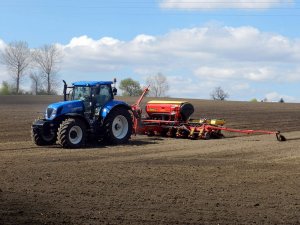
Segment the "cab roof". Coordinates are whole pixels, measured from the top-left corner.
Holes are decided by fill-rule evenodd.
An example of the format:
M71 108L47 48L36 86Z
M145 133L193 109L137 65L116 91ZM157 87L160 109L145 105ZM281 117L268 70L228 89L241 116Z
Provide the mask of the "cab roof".
M107 85L111 84L110 85L114 83L111 81L78 81L73 83L71 83L75 86L85 86L90 87L98 85Z

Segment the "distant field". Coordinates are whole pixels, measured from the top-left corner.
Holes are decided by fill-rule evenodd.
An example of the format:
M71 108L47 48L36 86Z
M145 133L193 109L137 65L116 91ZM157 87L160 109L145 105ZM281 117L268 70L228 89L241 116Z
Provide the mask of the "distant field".
M254 129L281 130L289 140L285 142L277 142L274 136L264 135L246 136L204 141L141 136L133 136L128 145L106 146L102 144L81 149L62 149L57 146L37 147L30 140L30 127L34 119L43 114L48 104L62 100L61 96L0 96L0 225L43 224L92 224L96 225L101 224L203 224L207 225L228 224L260 224L295 225L300 223L300 104L274 103L224 102L201 100L189 100L195 107L194 118L225 118L228 127ZM131 104L137 99L117 97ZM227 134L228 137L239 136Z

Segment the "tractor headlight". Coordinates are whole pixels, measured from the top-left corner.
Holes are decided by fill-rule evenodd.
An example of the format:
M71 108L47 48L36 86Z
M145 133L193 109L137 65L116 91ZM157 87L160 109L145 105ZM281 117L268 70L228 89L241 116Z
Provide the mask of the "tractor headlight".
M56 116L57 110L58 109L54 109L51 114L51 119L52 119Z
M57 110L58 109L51 108L47 108L45 115L45 118L48 119L52 119L56 116Z

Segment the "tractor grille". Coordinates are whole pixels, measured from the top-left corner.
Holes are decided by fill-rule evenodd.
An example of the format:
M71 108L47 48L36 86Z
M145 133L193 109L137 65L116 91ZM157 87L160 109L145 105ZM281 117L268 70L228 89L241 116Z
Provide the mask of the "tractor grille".
M50 118L53 111L53 108L47 108L47 118Z

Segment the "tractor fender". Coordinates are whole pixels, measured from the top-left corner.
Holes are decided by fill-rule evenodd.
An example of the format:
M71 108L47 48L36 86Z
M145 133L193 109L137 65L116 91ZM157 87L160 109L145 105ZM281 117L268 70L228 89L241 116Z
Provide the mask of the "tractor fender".
M81 114L75 113L68 113L66 114L65 114L56 118L55 121L56 122L59 124L64 120L68 118L78 118L84 122L87 127L90 127L89 121Z
M114 101L116 100L108 102L102 109L101 112L101 116L103 120L105 119L110 112L117 108L125 108L126 110L130 110L130 111L132 110L130 106L124 102L120 101Z

